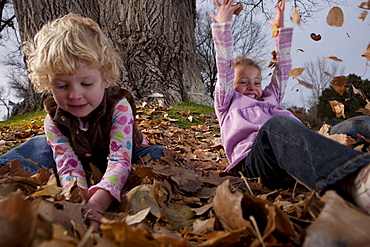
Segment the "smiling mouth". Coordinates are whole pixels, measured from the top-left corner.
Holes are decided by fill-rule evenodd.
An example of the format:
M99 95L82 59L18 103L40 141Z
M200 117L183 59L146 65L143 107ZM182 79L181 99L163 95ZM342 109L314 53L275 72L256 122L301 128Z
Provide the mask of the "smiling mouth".
M256 97L256 95L252 94L248 94L245 96L255 99Z

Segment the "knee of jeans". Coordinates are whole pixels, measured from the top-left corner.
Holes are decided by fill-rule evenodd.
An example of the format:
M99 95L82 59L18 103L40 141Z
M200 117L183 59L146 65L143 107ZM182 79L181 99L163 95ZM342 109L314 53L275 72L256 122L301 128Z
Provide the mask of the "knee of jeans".
M153 161L156 161L160 159L160 157L163 157L164 156L164 152L163 151L165 148L163 146L159 146L160 145L153 147L153 148L150 153L150 155Z

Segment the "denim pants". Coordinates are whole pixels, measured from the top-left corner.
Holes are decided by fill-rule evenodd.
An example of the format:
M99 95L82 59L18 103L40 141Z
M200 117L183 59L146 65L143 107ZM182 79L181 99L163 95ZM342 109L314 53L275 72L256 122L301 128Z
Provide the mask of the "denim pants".
M272 118L264 124L257 135L250 152L245 159L244 170L245 175L252 178L261 177L262 183L268 188L287 188L295 184L296 179L310 188L322 194L328 189L337 188L337 183L348 176L353 174L366 164L370 162L370 155L353 149L323 136L312 131L296 120L286 116L280 115ZM344 123L342 131L346 132L344 126L348 126L349 130L353 127L350 119L348 124ZM343 195L343 193L348 195L347 191L336 191ZM366 131L370 132L369 125Z
M53 157L53 153L51 149L47 144L45 136L37 136L28 140L21 145L11 150L5 154L0 157L0 167L5 165L9 163L12 159L18 159L24 168L35 173L43 166L47 168L51 168L56 169L56 165ZM164 147L159 145L149 145L151 146L140 147L134 150L132 156L132 163L136 163L141 157L143 157L149 153L154 161L165 155L163 153ZM38 162L38 165L36 165L32 162Z

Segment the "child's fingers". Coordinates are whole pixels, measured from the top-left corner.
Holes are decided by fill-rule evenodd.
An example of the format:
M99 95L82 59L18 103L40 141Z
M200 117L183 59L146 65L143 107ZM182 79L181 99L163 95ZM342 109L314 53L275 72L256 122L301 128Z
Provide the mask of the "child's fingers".
M219 7L221 6L220 2L218 1L220 0L214 0L216 6Z

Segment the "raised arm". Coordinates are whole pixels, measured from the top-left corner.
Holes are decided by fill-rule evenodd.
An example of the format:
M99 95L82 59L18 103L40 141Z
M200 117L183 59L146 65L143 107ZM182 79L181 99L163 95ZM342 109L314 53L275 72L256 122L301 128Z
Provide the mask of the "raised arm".
M233 0L228 1L224 1L220 4L219 0L214 0L218 10L218 13L215 15L211 15L209 16L218 22L216 23L212 23L212 33L215 46L216 54L216 62L218 73L217 77L217 81L215 89L215 107L217 112L222 112L226 110L231 99L235 92L233 87L234 73L234 69L229 66L234 60L233 41L231 27L231 22L234 11L239 7L239 4L233 6Z

